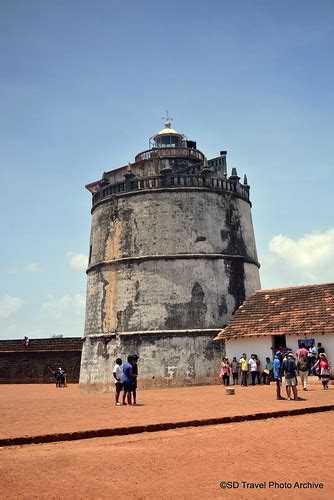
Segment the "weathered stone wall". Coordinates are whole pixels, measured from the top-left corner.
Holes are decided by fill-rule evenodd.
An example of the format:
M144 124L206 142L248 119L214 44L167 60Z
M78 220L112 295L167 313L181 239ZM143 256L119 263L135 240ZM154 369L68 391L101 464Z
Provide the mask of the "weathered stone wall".
M91 244L92 248L90 266L105 261L132 256L191 254L219 254L238 255L257 261L257 256L249 203L228 193L190 190L178 191L173 189L162 192L149 192L133 194L126 196L113 197L95 209L92 218Z
M69 383L78 383L79 378L82 344L82 339L78 338L61 338L57 339L31 339L28 346L24 345L21 340L0 340L0 383L55 383L54 373L57 367L61 366L67 374L67 379Z
M260 287L256 250L249 205L246 201L219 193L188 191L152 192L116 198L101 205L94 211L91 238L92 250L88 277L85 335L104 333L150 330L163 330L193 328L221 328L247 295Z
M193 258L189 259L167 259L115 264L106 269L102 269L89 275L86 315L86 335L119 332L132 332L148 330L219 329L226 325L232 314L244 299L247 292L259 288L257 267L253 264L248 264L247 270L244 263L237 261L229 261L219 258L215 259Z
M80 382L81 389L85 391L98 390L105 391L114 390L114 384L112 372L116 357L121 357L124 363L129 354L140 353L138 385L139 388L161 387L198 384L215 384L219 382L218 371L224 346L222 342L213 342L214 331L203 334L194 334L190 331L175 335L171 332L137 335L120 335L102 338L87 337L84 344Z

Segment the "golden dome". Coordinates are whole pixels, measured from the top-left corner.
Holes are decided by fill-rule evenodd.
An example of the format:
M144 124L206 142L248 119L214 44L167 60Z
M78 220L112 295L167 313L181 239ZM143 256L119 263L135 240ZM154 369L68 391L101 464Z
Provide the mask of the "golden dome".
M182 135L173 129L168 127L166 127L156 134L157 135L165 135L167 134Z

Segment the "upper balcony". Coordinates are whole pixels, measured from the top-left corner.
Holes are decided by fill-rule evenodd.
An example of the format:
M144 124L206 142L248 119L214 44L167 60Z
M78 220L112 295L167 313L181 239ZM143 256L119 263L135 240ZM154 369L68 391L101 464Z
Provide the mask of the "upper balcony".
M102 187L93 195L92 204L94 208L115 196L119 196L145 192L152 190L170 189L173 190L182 190L187 189L206 190L229 193L233 196L240 198L250 203L249 196L249 186L246 184L242 185L239 181L239 177L233 175L229 178L219 178L203 174L194 175L182 174L177 174L168 172L162 175L138 178L130 174L126 180L122 182L118 182L108 186Z
M135 157L135 161L154 159L165 158L189 158L193 159L197 161L204 161L204 154L196 149L181 147L166 147L164 148L154 148L144 151L140 153Z

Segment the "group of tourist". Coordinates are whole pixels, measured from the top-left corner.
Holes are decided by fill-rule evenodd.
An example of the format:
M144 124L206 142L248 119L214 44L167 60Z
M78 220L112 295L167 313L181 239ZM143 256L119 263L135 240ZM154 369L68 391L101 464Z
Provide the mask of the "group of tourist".
M238 362L235 356L230 364L228 357L224 357L221 364L219 375L222 379L223 384L227 386L230 385L230 377L232 374L233 385L238 384L239 376L241 376L241 386L248 386L248 375L250 372L251 380L251 385L262 384L269 384L272 373L272 363L269 357L266 358L266 363L263 370L261 372L261 363L256 354L252 354L248 361L247 356L244 352Z
M330 373L330 363L322 345L319 341L317 349L314 345L308 349L302 342L299 349L295 355L289 348L282 348L275 353L273 363L268 356L263 370L261 370L261 363L256 354L252 354L248 360L246 352L240 358L238 362L235 356L230 364L228 357L224 357L221 364L219 376L220 376L224 385L228 387L232 374L233 384L237 384L240 376L240 385L245 386L249 385L249 373L251 385L261 384L261 378L264 385L268 384L272 381L276 381L277 395L277 399L284 399L281 394L281 385L283 376L285 376L287 399L297 399L297 375L300 376L301 384L304 391L307 391L308 379L308 375L317 375L322 383L324 390L328 389Z
M138 374L138 362L139 356L135 354L127 356L127 362L123 363L121 358L116 358L116 363L113 370L113 375L115 383L115 406L128 405L136 405L137 380ZM122 404L120 401L120 396L123 389Z
M297 374L299 374L303 390L307 391L308 376L311 365L311 374L317 374L322 383L324 390L328 390L328 386L331 366L324 349L320 343L318 343L317 358L312 367L311 363L309 353L304 344L301 345L295 356L292 352L287 352L283 357L280 351L276 351L273 366L273 373L276 384L277 395L277 399L284 399L281 394L282 378L285 374L286 391L288 401L289 399L298 400L297 389Z

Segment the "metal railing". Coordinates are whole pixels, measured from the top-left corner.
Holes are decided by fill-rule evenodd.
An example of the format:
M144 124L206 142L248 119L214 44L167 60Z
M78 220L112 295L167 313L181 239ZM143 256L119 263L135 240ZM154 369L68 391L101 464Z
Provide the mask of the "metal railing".
M169 148L159 148L147 150L140 153L135 157L135 161L147 160L153 158L173 157L192 158L198 160L204 161L204 154L200 152L200 151L196 149L186 148L177 148L173 147Z

